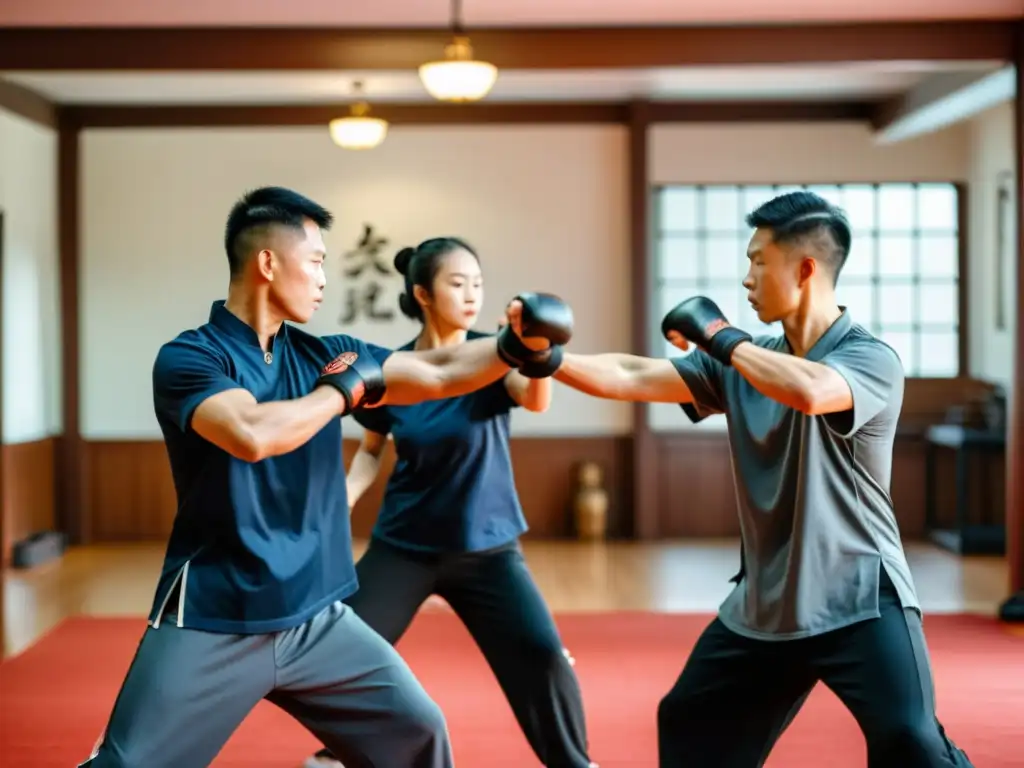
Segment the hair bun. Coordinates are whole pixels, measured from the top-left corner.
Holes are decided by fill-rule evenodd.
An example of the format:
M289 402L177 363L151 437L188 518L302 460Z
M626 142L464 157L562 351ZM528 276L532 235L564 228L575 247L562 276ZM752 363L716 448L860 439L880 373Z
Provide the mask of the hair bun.
M402 313L407 317L414 320L423 320L423 310L415 299L407 293L403 292L399 297L399 307Z
M409 265L416 251L413 247L407 247L400 250L394 259L394 265L397 271L403 275L407 274Z

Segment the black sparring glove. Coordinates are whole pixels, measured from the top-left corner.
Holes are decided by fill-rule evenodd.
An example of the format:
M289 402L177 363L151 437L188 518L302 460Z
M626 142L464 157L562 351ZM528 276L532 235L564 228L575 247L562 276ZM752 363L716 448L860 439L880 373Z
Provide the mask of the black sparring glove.
M716 304L706 297L694 297L683 302L667 313L662 322L662 333L670 342L669 331L676 331L689 341L695 344L724 365L730 365L733 351L740 343L753 340L750 334L730 325L728 321Z
M361 355L353 351L348 351L340 354L323 368L315 386L329 385L338 390L344 398L346 405L344 413L349 413L360 406L371 406L381 401L386 391L382 368L372 355Z
M555 347L563 346L571 340L574 320L571 308L557 296L532 292L520 294L514 298L522 304L521 329L524 338L546 338L550 343L549 349L533 350L526 346L512 329L510 324L506 324L497 335L497 349L499 357L511 367L521 369L525 365L531 364L527 369L535 379L550 376L561 362L561 352L555 353Z

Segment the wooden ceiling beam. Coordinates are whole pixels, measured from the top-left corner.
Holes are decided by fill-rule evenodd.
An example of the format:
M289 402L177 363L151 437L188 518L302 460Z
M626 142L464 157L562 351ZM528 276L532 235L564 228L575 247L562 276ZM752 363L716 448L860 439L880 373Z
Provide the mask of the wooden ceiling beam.
M678 66L799 64L891 61L1011 61L1014 54L1014 21L984 21L631 28L470 29L476 54L507 70L674 67ZM128 71L409 70L440 56L451 35L446 30L203 28L0 28L0 71Z
M53 103L42 95L31 89L0 79L0 109L4 109L45 127L56 128L58 123L58 116L59 108Z
M62 120L81 128L324 126L332 119L349 114L348 104L333 105L227 106L96 105L64 107L61 111ZM629 103L540 102L514 103L482 102L468 105L436 103L416 104L377 104L372 113L394 125L515 124L629 124ZM879 104L871 101L841 102L804 101L735 101L731 102L651 102L647 109L650 123L686 122L693 123L870 121Z

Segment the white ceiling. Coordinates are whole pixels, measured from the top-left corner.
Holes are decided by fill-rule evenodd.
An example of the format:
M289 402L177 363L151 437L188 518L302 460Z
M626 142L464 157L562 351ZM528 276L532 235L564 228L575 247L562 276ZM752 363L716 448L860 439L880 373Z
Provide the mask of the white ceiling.
M766 22L808 23L830 21L906 20L1013 18L1024 16L1024 0L463 0L463 16L468 25L497 27L689 24L756 24ZM286 26L405 27L444 26L449 22L450 0L0 0L0 26L33 25L66 26L85 25L126 26Z
M999 62L957 65L923 62L893 64L860 63L798 66L704 67L659 69L543 71L502 71L488 101L621 101L633 98L698 101L747 100L849 100L881 98L903 93L931 74L972 69L996 70ZM55 102L65 104L226 104L268 105L334 103L353 100L352 83L361 79L365 97L371 102L433 102L422 86L415 72L317 72L111 72L0 73L4 79L31 89Z

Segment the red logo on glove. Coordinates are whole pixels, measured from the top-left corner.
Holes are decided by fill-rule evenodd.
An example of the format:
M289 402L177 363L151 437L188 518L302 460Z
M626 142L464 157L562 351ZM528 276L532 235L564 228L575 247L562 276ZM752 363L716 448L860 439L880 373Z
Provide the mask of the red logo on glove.
M720 318L714 320L706 325L704 329L704 333L707 338L713 337L716 333L730 325L726 320Z
M348 369L351 365L355 363L358 358L358 354L354 352L345 352L339 355L324 367L322 371L322 375L331 375L340 373Z

